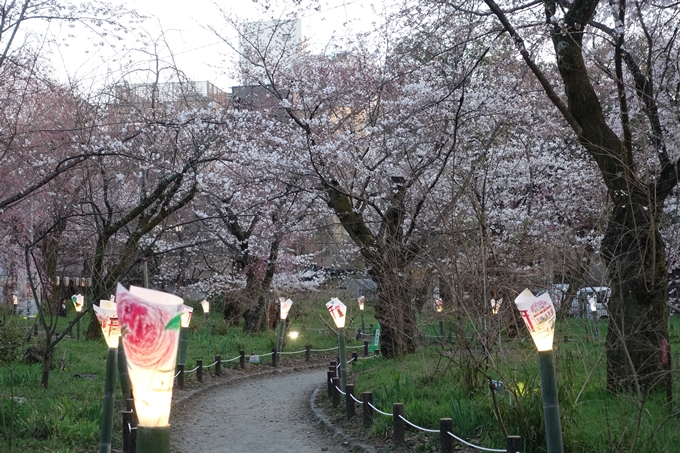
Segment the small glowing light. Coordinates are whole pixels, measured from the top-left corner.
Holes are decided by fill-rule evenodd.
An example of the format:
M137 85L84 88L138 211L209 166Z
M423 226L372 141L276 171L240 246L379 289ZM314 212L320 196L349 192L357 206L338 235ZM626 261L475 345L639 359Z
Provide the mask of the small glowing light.
M120 334L120 328L118 320L116 304L106 300L100 300L100 306L93 305L93 309L102 329L102 333L109 348L117 348L118 346Z
M204 299L201 303L201 304L204 314L208 314L209 312L210 307L210 303L206 300Z
M81 294L76 294L78 295L73 295L71 299L74 305L75 311L79 313L83 311L82 310L84 305L84 296Z
M294 302L290 299L285 299L282 297L279 298L280 306L280 319L282 320L286 320L290 310L293 303Z
M346 312L346 306L337 298L332 298L326 305L327 308L333 319L335 323L337 328L344 328L345 324Z
M19 305L18 304L18 299L16 294L15 293L12 297L14 307L15 306Z
M503 299L501 298L497 300L495 299L491 299L491 302L492 314L496 315L499 313L501 305L503 301Z
M553 337L556 314L553 304L548 293L544 293L536 297L526 288L515 300L518 309L526 325L530 332L538 351L547 351L552 350Z
M299 332L295 331L291 331L290 333L289 331L289 337L293 340L297 339L299 335Z
M436 299L435 302L436 312L442 312L443 310L443 301L440 299Z
M190 327L189 326L193 311L193 307L188 306L183 304L182 307L181 323L181 327L186 328Z
M365 306L365 298L364 296L360 296L358 300L359 308L362 312L364 310Z

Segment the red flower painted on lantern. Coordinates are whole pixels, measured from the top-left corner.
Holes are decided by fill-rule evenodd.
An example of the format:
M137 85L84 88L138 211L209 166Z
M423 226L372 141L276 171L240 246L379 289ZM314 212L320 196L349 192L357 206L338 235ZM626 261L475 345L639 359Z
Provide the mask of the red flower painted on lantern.
M177 330L166 330L165 327L174 315L161 307L152 305L136 297L127 291L117 292L118 314L127 359L130 364L141 367L158 369L167 364L172 368L174 360L174 355L178 332Z

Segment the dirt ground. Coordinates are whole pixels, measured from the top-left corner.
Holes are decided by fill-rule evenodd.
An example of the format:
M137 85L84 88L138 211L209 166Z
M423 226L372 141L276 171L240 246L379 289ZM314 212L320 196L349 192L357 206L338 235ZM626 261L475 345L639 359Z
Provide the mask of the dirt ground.
M240 372L231 370L222 378L204 379L203 385L194 382L193 388L176 391L176 400L171 419L171 446L173 453L228 452L297 452L301 453L324 452L344 452L357 451L355 446L328 430L310 410L310 398L314 390L325 383L326 369L320 364L316 366L301 364L297 366L276 369L263 367L262 371Z

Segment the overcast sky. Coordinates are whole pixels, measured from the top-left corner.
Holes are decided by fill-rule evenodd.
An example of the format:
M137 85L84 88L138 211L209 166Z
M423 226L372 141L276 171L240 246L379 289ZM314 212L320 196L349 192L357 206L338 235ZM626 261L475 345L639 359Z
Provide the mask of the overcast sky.
M268 16L260 15L259 3L251 0L222 1L204 0L123 0L129 7L151 17L141 26L151 39L159 41L158 52L162 59L169 62L174 58L175 64L193 80L207 80L226 90L238 83L234 76L235 53L214 34L205 28L210 25L219 29L237 45L236 31L222 20L216 4L220 4L235 17L244 20L271 20L273 14L280 13L273 8ZM52 53L52 61L59 79L77 79L85 88L120 79L122 67L131 62L152 61L151 56L137 50L121 50L120 44L114 50L109 46L92 46L98 39L81 31L76 39L67 40L68 46L61 45ZM303 38L309 38L313 49L318 52L341 37L369 27L374 5L370 0L328 0L328 3L318 3L316 9L308 9L299 16L302 21ZM50 24L50 31L59 41L74 31L65 25ZM141 47L132 38L125 46L132 49ZM161 35L168 42L169 46L161 44Z

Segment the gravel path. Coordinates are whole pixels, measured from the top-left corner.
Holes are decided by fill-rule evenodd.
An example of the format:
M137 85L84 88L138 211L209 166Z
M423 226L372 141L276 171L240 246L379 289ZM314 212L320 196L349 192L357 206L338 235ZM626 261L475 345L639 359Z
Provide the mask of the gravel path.
M309 371L281 373L268 376L248 378L231 384L219 385L193 396L183 403L180 410L174 412L171 421L171 443L173 453L236 453L255 452L259 453L290 452L302 453L331 452L349 452L341 438L334 438L327 434L312 416L309 407L309 400L313 390L325 382L326 370Z

